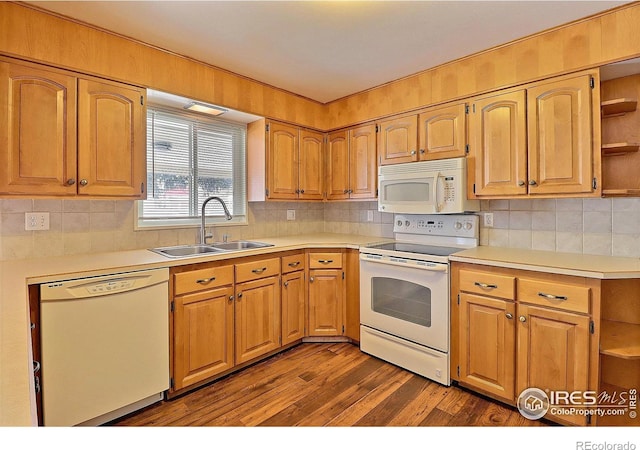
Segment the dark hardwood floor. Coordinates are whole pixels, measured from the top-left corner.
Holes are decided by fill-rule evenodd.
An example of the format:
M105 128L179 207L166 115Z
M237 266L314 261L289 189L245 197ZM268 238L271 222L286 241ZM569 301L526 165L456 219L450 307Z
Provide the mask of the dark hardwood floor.
M515 409L454 386L445 387L361 352L358 347L347 343L331 344L303 344L183 396L154 405L110 424L117 426L545 426L547 422L527 420Z

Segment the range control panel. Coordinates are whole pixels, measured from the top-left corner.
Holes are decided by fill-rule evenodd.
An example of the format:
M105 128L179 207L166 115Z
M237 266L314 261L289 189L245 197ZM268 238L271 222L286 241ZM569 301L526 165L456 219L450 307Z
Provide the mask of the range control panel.
M479 218L476 214L436 215L419 215L397 214L394 217L394 232L398 233L443 236L476 238L478 236Z

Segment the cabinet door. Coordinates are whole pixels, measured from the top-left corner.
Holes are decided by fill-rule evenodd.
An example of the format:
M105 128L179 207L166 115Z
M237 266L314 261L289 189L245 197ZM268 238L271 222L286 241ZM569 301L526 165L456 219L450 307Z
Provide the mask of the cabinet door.
M469 117L469 136L470 152L468 160L469 196L520 195L527 195L527 168L526 113L525 90L473 100Z
M349 147L348 132L344 130L328 134L327 149L327 199L332 200L345 199L349 198Z
M459 325L460 339L460 381L508 401L513 401L515 385L515 304L507 301L463 293L460 297L460 321Z
M590 75L583 75L578 77L547 83L532 87L527 90L528 116L529 194L539 194L588 193L592 191L593 166L593 123L591 99Z
M139 199L146 199L146 121L145 90L113 83L101 82L79 79L78 112L78 195L129 197Z
M309 292L308 296L309 310L309 336L338 336L343 334L343 317L344 283L342 270L322 270L318 269L309 271Z
M299 168L298 170L299 154L298 142L299 136L298 129L299 128L275 122L270 122L269 127L269 140L267 162L267 180L268 198L277 199L297 199L298 181Z
M234 348L234 321L233 290L230 286L213 290L175 297L173 330L174 340L174 362L173 366L175 389L180 389L206 379L230 369L234 366L233 352Z
M296 271L282 276L282 322L282 344L285 345L295 341L301 339L305 336L305 316L306 294L306 287L304 271Z
M378 143L379 161L380 165L401 163L417 161L418 157L417 152L417 129L418 115L412 115L382 122L379 124Z
M466 138L466 103L461 103L456 105L452 105L431 109L420 114L418 119L419 127L419 160L428 160L459 157L465 156Z
M366 198L375 199L377 187L376 140L375 125L366 125L350 130L349 137L349 190L350 198L355 198L362 199Z
M76 195L76 78L63 74L4 62L0 62L0 148L0 192L13 194Z
M236 344L235 358L236 365L253 359L280 347L281 328L280 323L280 294L279 277L270 277L236 285L235 318L236 334L235 338Z
M588 390L589 354L589 317L565 312L520 304L518 310L517 374L517 396L526 388L533 387L546 390L574 392ZM585 425L585 417L564 415L559 418L581 425Z
M299 169L299 199L316 200L322 200L324 191L324 175L323 170L324 162L323 158L324 154L323 149L323 134L303 129L300 134Z

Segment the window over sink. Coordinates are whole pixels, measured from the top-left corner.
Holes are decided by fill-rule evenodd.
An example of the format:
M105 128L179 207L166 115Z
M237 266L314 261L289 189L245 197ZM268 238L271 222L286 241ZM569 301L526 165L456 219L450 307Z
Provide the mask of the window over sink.
M147 111L147 178L148 192L147 199L138 202L137 217L137 228L161 228L195 226L200 225L200 212L203 201L210 196L217 196L224 200L233 218L230 222L226 220L222 206L217 202L207 205L207 224L214 224L218 222L226 224L246 223L247 198L246 193L246 123L223 119L209 115L189 112L183 107L167 107L167 102L153 103L153 94L149 94L150 101ZM184 99L184 105L189 104L189 99ZM180 97L163 94L170 97Z

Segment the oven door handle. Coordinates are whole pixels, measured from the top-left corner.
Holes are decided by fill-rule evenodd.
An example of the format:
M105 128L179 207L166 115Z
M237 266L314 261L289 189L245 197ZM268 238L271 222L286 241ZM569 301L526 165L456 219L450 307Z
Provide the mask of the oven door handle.
M449 268L448 264L438 263L430 263L426 262L424 265L415 263L407 263L385 259L377 259L369 258L365 255L361 254L360 256L360 260L371 264L383 264L428 271L448 273Z

